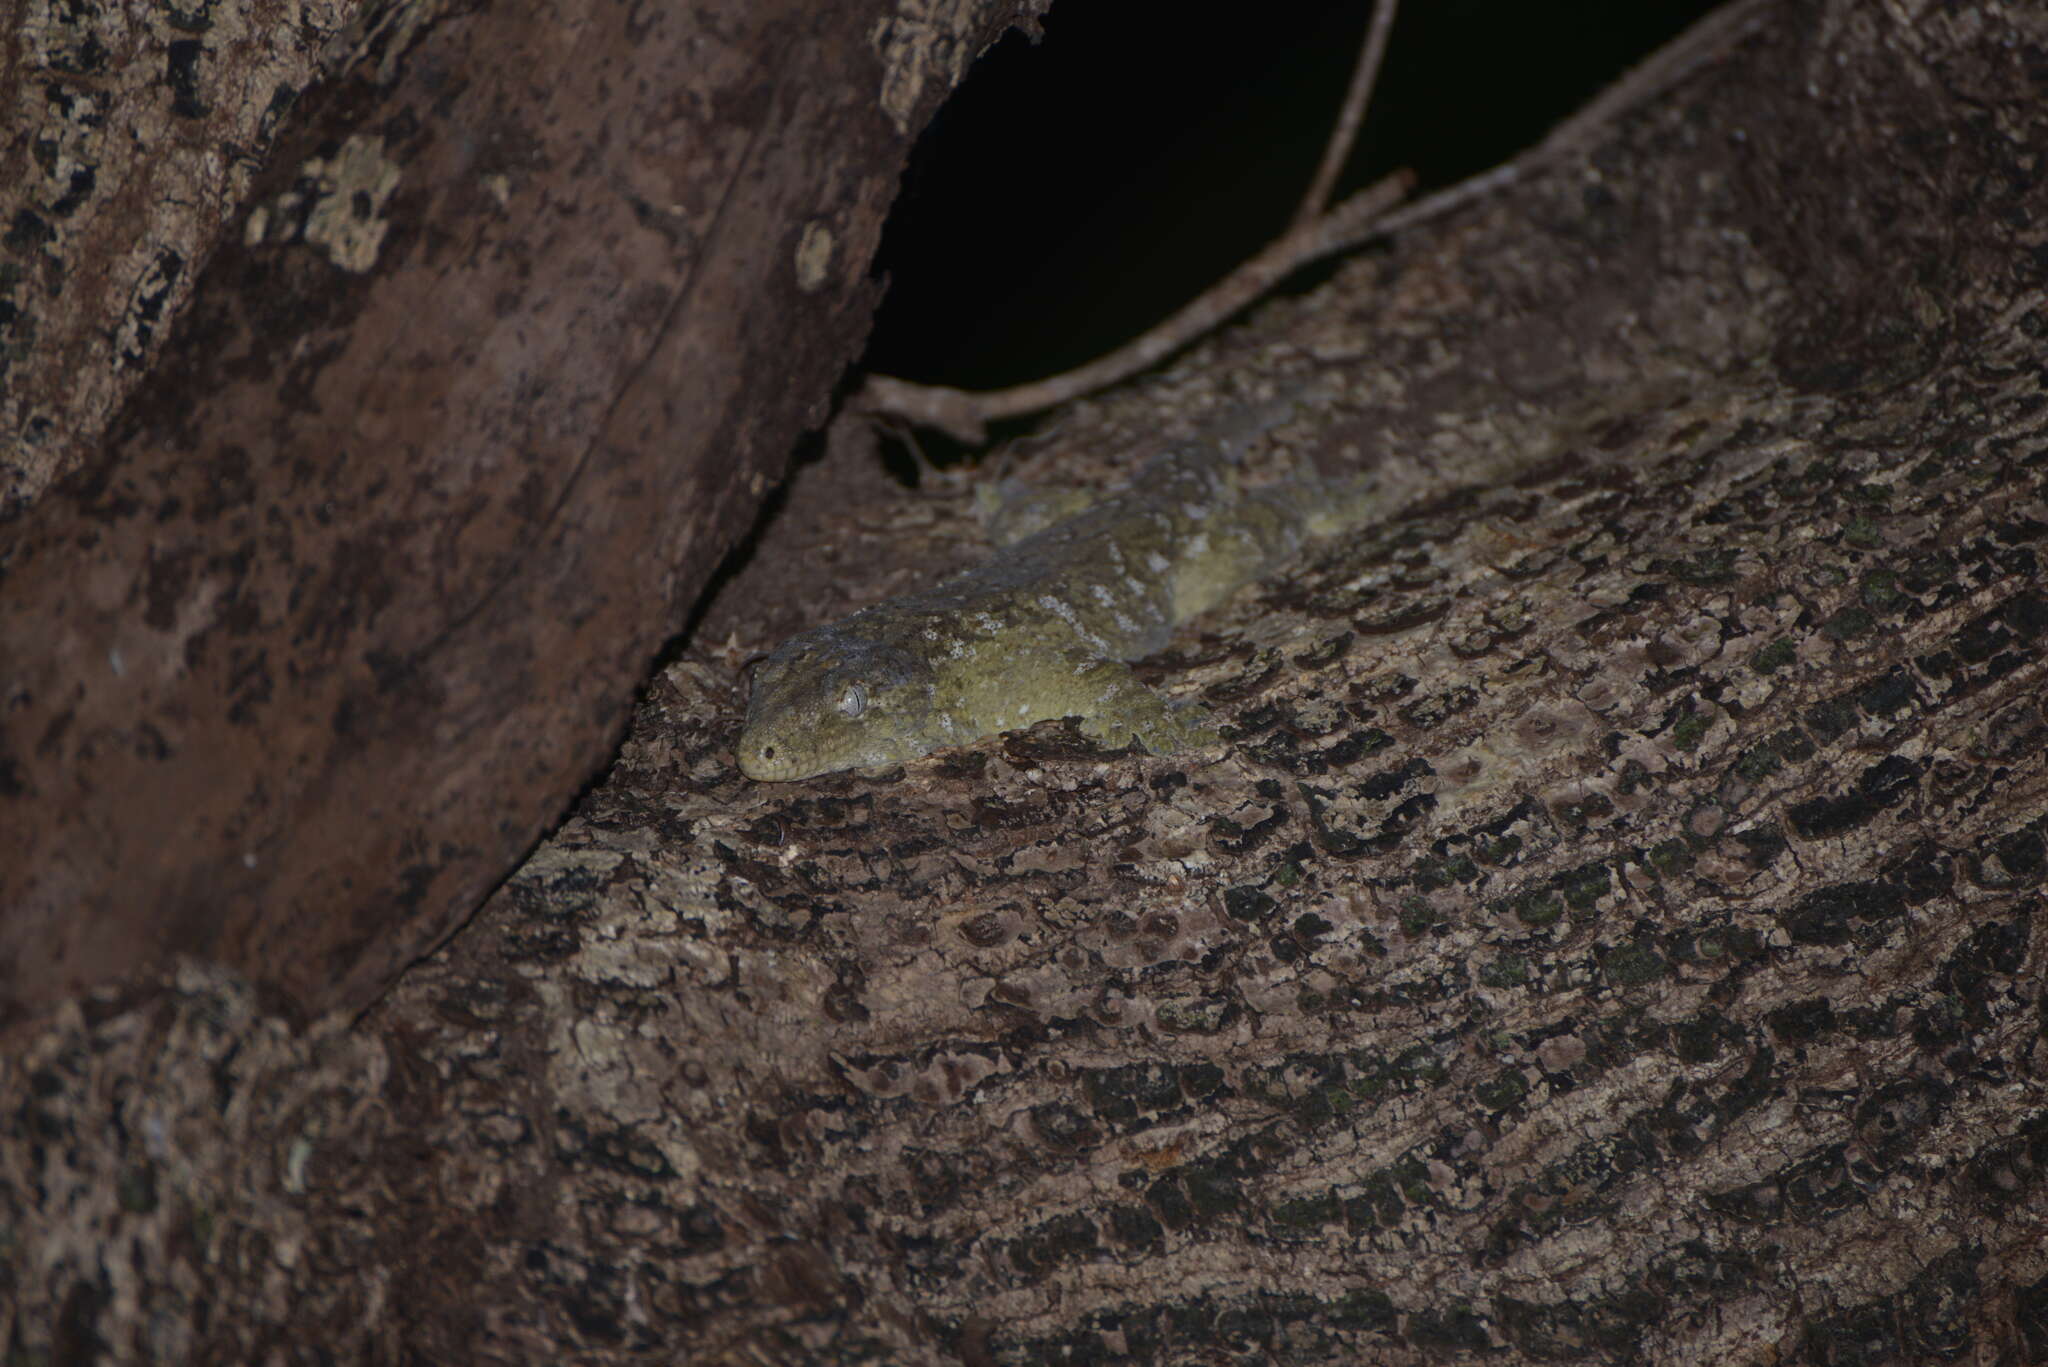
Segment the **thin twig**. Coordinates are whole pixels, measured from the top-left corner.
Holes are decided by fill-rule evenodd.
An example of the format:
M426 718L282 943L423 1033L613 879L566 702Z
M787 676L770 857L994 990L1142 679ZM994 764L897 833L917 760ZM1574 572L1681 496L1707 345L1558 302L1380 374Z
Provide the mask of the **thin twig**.
M1074 370L1026 384L993 391L968 391L870 375L851 406L857 412L888 413L944 431L965 443L983 441L986 423L1031 412L1092 392L1147 368L1227 319L1291 272L1314 261L1425 221L1515 182L1591 141L1594 133L1621 110L1678 82L1754 28L1773 0L1734 0L1640 63L1537 144L1507 162L1394 210L1412 178L1405 171L1374 184L1320 217L1295 224L1288 232L1189 304L1123 346Z
M1369 104L1385 54L1398 0L1381 0L1376 4L1361 52L1342 106L1317 171L1297 211L1292 226L1297 228L1321 215L1350 156L1365 109Z
M1594 140L1594 135L1619 112L1681 81L1758 26L1765 11L1779 0L1735 0L1703 19L1624 74L1537 143L1506 162L1409 203L1373 222L1359 241L1393 233L1438 216L1469 201L1501 189L1566 156Z
M869 376L857 398L858 408L895 414L945 431L962 442L977 443L985 438L985 424L1049 407L1104 387L1142 371L1215 327L1304 263L1337 249L1328 242L1333 232L1350 241L1406 194L1413 177L1404 171L1374 184L1301 230L1289 231L1191 302L1124 345L1076 369L1030 383L994 391L967 391L948 387L916 384L885 376Z

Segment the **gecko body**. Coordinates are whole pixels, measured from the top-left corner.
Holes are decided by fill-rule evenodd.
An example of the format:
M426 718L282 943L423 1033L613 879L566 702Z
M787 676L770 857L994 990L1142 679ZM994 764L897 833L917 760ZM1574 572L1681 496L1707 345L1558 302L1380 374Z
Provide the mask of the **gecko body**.
M1127 664L1165 646L1176 625L1216 605L1339 520L1323 488L1309 479L1248 491L1233 462L1214 446L1188 446L1157 455L1122 490L999 551L990 561L930 589L889 600L790 639L758 666L738 752L741 771L757 780L794 780L843 769L884 767L1047 719L1077 715L1083 735L1113 749L1134 742L1159 755L1219 739L1199 707L1169 702L1138 681Z

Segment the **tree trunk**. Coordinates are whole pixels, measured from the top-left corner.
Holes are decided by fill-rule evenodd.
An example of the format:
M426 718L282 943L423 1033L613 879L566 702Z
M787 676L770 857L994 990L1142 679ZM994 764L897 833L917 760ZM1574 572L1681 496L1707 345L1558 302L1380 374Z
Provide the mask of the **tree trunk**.
M1356 261L1311 296L1275 304L1146 384L1073 413L1038 462L1080 476L1289 393L1316 399L1258 454L1374 473L1389 511L1189 630L1152 673L1225 714L1226 756L1100 755L1056 723L872 778L754 786L733 770L744 649L953 564L973 538L963 502L890 490L834 461L807 470L752 563L649 696L612 775L446 949L409 972L358 1026L295 1034L232 978L195 965L153 997L67 1006L6 1078L4 1169L18 1343L57 1354L237 1358L318 1347L339 1358L610 1362L1996 1362L2048 1356L2043 873L2044 430L2043 197L2048 23L2031 9L1784 3L1724 61L1616 122L1581 158Z
M190 299L197 271L243 202L295 103L311 81L332 73L370 45L375 27L356 0L304 0L279 6L261 22L215 0L184 6L77 5L30 0L12 10L0 49L0 428L0 522L21 515L54 480L95 450L113 414L162 351L167 327Z
M915 124L1019 5L968 2L929 19L894 17L888 5L732 2L682 11L518 4L388 13L368 24L362 59L306 96L238 218L208 200L219 242L175 334L98 454L1 532L0 1021L182 953L204 954L285 991L305 1010L358 1009L478 904L604 761L652 657L740 533L864 337L877 290L866 269ZM63 243L33 232L10 246L91 276L122 218L112 210ZM155 35L121 49L124 72L190 46ZM68 325L87 335L120 300L88 289ZM200 69L270 70L244 52L187 55ZM81 379L72 397L89 437L106 385ZM22 396L47 408L54 369L47 356ZM85 99L68 67L54 65L47 87ZM127 164L124 194L153 188L145 167ZM117 80L136 101L160 90Z

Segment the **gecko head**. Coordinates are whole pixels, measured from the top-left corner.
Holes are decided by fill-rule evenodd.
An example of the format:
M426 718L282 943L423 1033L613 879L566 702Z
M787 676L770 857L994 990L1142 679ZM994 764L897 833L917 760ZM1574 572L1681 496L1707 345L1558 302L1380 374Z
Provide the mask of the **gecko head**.
M826 628L795 637L761 663L755 673L746 724L738 744L739 767L747 777L761 781L789 781L850 768L878 767L903 762L928 752L938 744L929 731L933 688L930 668L914 653Z

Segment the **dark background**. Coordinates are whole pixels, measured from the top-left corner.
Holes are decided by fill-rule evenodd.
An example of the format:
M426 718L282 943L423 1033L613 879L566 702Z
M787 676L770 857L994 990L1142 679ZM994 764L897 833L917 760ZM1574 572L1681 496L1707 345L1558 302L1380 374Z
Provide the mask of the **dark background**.
M877 262L892 282L863 369L915 380L985 389L1034 379L1094 358L1183 304L1283 231L1316 166L1364 37L1367 0L1271 0L1214 9L1175 0L1068 0L1051 8L1038 45L1013 32L981 58L921 142ZM1453 182L1521 151L1656 47L1714 8L1713 0L1581 0L1568 8L1516 0L1408 0L1399 13L1381 77L1337 197L1404 165L1418 172L1425 190ZM1290 285L1299 289L1319 278L1305 271Z

